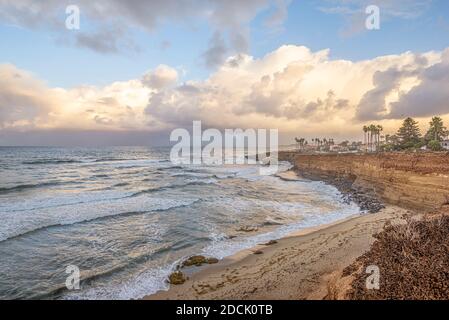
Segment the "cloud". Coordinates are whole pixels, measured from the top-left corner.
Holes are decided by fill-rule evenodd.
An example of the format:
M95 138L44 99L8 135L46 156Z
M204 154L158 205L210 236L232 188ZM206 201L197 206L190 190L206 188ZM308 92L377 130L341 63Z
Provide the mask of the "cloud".
M329 50L311 52L308 48L296 46L283 46L262 58L256 59L247 55L240 55L228 58L224 64L204 82L189 82L184 85L165 89L151 96L145 112L159 123L165 123L168 127L185 126L195 119L200 119L208 126L223 128L240 126L245 127L277 127L287 131L301 129L309 132L358 130L361 121L400 119L408 115L418 115L409 102L403 103L404 109L396 116L392 116L400 108L398 103L409 94L413 95L418 84L441 89L431 91L435 102L444 101L448 91L440 83L445 83L446 65L440 66L443 54L435 52L416 54L409 52L398 55L383 56L370 60L355 62L329 59ZM431 108L421 116L430 116L434 113L449 114L449 110L440 110L442 105L436 104L441 107ZM388 122L393 126L397 122Z
M165 132L178 127L191 127L192 120L202 120L204 127L225 128L278 128L282 134L312 136L322 135L343 136L359 136L362 121L381 121L387 131L395 131L401 119L407 116L414 116L424 119L436 114L449 116L448 98L449 51L418 54L408 52L396 55L383 56L368 60L355 62L330 58L329 50L313 51L305 47L290 45L280 48L260 58L240 54L227 58L223 64L205 80L179 83L177 70L169 66L162 65L144 74L141 79L134 79L112 83L103 87L81 86L69 89L51 88L35 76L12 65L0 65L0 126L3 130L49 130L140 131Z
M359 120L364 121L384 119L384 118L388 117L388 112L386 104L386 97L394 91L398 91L401 83L404 78L415 76L419 70L402 70L396 67L392 67L385 71L377 71L373 76L373 80L374 88L366 93L362 98L358 106L356 116Z
M153 71L151 71L144 75L142 81L143 84L151 88L160 89L171 85L177 82L178 77L178 73L175 69L170 67L166 65L160 65Z
M116 82L101 88L90 86L82 86L71 89L50 88L41 80L30 73L8 64L2 64L0 68L0 129L7 130L25 130L70 129L85 130L89 129L98 130L120 130L133 128L138 129L147 127L146 119L140 118L147 103L150 93L157 89L145 87L140 80L131 80L124 82Z
M227 56L229 51L224 39L220 32L216 31L210 41L208 49L202 54L204 59L206 67L212 68L223 63Z
M210 55L206 52L215 52L215 57L219 57L217 50L222 50L220 57L240 52L246 52L249 46L249 23L260 12L271 8L275 8L271 21L271 26L280 25L285 18L288 1L284 0L226 0L169 0L161 1L131 0L127 1L117 0L99 0L94 2L89 0L78 0L75 4L80 8L81 18L81 29L69 31L65 27L65 8L69 5L74 5L73 1L67 0L0 0L0 21L34 30L40 28L54 32L57 38L65 38L64 42L93 50L100 53L115 53L131 49L135 50L139 47L134 43L131 30L138 29L151 34L161 25L168 22L184 23L194 25L198 20L207 22L213 30L214 35L210 41L211 47L206 51L205 56ZM217 48L215 40L219 33L226 43L222 48ZM224 62L219 59L210 59L208 63L214 62L214 67Z
M397 119L402 117L405 114L416 117L426 117L436 115L441 115L449 113L449 50L446 49L441 62L425 69L418 75L419 84L415 86L409 91L400 95L398 101L391 103L391 111L388 117Z
M382 14L388 17L396 17L408 19L418 17L430 7L432 0L325 0L324 3L320 2L321 6L318 9L324 12L332 14L353 15L361 12L365 14L365 8L371 5L379 6Z
M440 56L440 62L436 63L428 63L426 58L421 55L415 55L415 59L414 63L390 68L382 72L378 71L373 76L373 89L365 93L358 106L356 116L361 121L389 119L400 119L407 116L416 117L429 117L435 115L443 115L449 113L449 50L446 49ZM391 101L387 101L389 97Z
M105 54L125 52L131 51L132 52L137 52L141 50L138 45L134 43L133 39L129 36L127 31L119 26L109 26L111 27L106 27L90 32L79 31L75 33L73 45L80 47L87 48L98 53ZM58 39L61 43L68 42L63 39Z
M12 126L23 128L35 127L37 121L46 119L50 110L55 106L55 102L58 100L56 96L51 90L47 88L43 82L37 79L31 74L19 69L12 65L8 64L0 65L0 130ZM54 101L50 101L45 98L50 95L55 97Z
M284 22L287 19L288 15L288 6L290 5L291 1L292 0L276 0L275 3L276 9L267 19L265 23L268 27L273 28L279 28Z
M361 32L366 31L365 24L367 16L365 9L371 5L379 6L381 18L381 23L397 18L404 19L413 19L418 17L428 10L433 0L327 0L323 2L319 1L318 9L323 12L329 14L337 14L342 16L346 19L346 23L341 32L343 36L350 36Z

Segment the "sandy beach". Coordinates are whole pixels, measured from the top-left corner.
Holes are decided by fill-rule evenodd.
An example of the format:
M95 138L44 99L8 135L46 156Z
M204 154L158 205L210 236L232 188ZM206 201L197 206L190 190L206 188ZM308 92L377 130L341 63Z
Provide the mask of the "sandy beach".
M269 245L262 244L250 250L243 251L214 265L203 267L198 271L193 267L184 271L190 278L182 285L171 286L168 291L164 291L145 297L145 299L294 299L323 299L330 298L329 289L335 280L339 278L343 269L369 249L374 240L372 235L380 231L386 222L400 223L404 214L410 213L406 210L392 205L375 214L366 214L350 218L333 224L305 230L279 240L275 244Z

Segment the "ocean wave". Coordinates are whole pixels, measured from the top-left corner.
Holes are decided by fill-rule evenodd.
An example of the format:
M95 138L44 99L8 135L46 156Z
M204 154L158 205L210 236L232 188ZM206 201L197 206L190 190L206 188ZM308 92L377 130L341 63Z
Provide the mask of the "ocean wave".
M69 292L61 299L68 300L128 300L142 298L146 295L162 290L167 290L169 286L166 280L172 271L173 272L181 260L162 266L146 270L133 278L118 284L91 287L82 291L74 292Z
M78 193L76 197L71 194L63 195L65 194L50 196L41 196L25 199L20 199L20 201L4 201L0 203L0 212L3 211L14 212L29 211L52 208L77 205L77 204L94 203L109 200L117 200L126 198L132 196L133 192L113 191L108 191L103 190L99 191L91 191L84 193Z
M167 171L179 169L180 170L184 168L184 167L176 165L177 166L172 166L157 168L158 171Z
M123 183L118 183L112 186L113 188L116 187L121 187L130 185L130 183L126 182L121 182Z
M114 161L109 164L115 168L120 169L132 168L137 167L145 167L155 165L159 165L161 162L166 160L152 159L136 159L134 160Z
M151 188L137 192L132 195L134 197L139 196L145 194L158 192L160 191L173 189L186 187L189 186L197 186L215 184L217 181L214 179L209 179L207 180L198 180L190 181L185 183L173 184L157 187Z
M71 159L39 159L41 160L23 161L22 164L29 165L37 165L56 164L62 164L79 163L83 163L82 161Z
M2 222L0 226L0 241L4 241L9 239L40 230L58 226L71 225L83 222L88 222L104 218L127 214L140 214L144 213L165 211L171 209L184 207L192 205L201 200L197 198L176 199L164 198L151 198L142 196L139 198L128 198L111 201L111 200L99 202L78 204L71 206L66 206L63 212L57 207L47 208L36 211L25 211L20 214L11 215L10 212L0 212L0 218Z
M132 159L116 158L100 158L102 159L97 159L92 162L94 162L98 163L99 162L107 162L124 161L141 160L143 159Z
M223 233L218 231L213 224L209 224L209 244L200 249L199 253L221 259L232 255L242 250L252 248L259 244L284 237L296 231L303 229L335 222L360 213L353 207L348 206L339 210L331 212L323 216L318 209L314 215L309 215L298 221L284 225L273 223L278 227L274 230L247 237L239 237L231 239ZM130 279L125 280L120 283L108 284L90 287L78 292L69 292L63 296L63 299L137 299L157 292L161 290L168 290L168 285L166 280L169 275L183 259L182 257L174 262L157 267L150 268ZM271 220L267 220L269 225Z
M67 181L61 182L63 181L50 181L52 182L47 182L32 184L24 184L18 185L11 187L1 187L0 190L0 195L3 194L11 193L16 192L20 192L25 190L32 189L47 187L50 187L62 185L73 183L77 183L73 181L69 182Z

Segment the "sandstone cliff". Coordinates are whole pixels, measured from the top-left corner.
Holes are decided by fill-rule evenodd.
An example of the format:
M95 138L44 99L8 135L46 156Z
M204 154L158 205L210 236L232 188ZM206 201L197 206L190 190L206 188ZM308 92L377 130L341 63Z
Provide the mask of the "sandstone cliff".
M308 178L325 180L332 179L346 179L352 182L354 187L361 191L373 192L385 202L417 210L423 210L436 209L449 202L449 153L394 153L372 154L327 154L319 155L301 154L294 152L279 152L279 160L289 161L294 165L297 172Z

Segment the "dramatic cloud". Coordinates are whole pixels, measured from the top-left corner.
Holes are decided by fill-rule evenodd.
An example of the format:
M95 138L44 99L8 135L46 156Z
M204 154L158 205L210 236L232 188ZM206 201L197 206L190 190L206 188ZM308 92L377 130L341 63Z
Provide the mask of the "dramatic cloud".
M57 94L51 90L47 88L43 82L36 79L29 73L18 69L12 65L7 64L5 65L0 65L0 130L12 126L19 128L27 128L34 127L37 121L43 121L48 119L48 114L55 106L55 104L58 100ZM47 96L53 96L54 100L48 100Z
M176 126L182 126L194 119L202 119L209 126L233 126L237 123L243 126L262 126L269 123L285 130L301 127L313 130L323 130L322 124L326 124L327 129L336 130L341 124L346 129L359 126L360 121L369 121L387 119L400 119L407 115L420 115L411 107L405 106L398 117L393 117L393 110L399 110L400 99L414 92L418 84L425 85L425 81L420 81L420 77L438 77L429 86L441 88L442 85L435 86L435 82L444 82L440 75L445 75L444 70L439 73L433 70L443 68L440 53L429 53L420 55L411 53L381 57L356 63L343 60L329 60L328 49L314 53L304 47L284 46L258 60L246 55L240 55L229 58L223 66L206 81L188 83L181 86L160 91L151 97L146 112L158 121ZM426 114L444 114L449 112L432 107ZM441 101L446 95L447 89L435 95L432 100Z
M143 75L141 79L113 83L104 87L83 86L70 89L49 88L41 80L11 65L0 65L0 128L11 130L33 129L117 131L135 131L144 130L162 132L178 127L190 127L193 120L202 120L205 127L228 128L279 128L282 133L312 137L325 134L335 136L359 136L362 122L381 120L386 130L395 131L401 119L407 116L415 116L427 122L427 117L434 115L449 115L448 100L449 48L444 52L431 52L423 54L405 53L356 62L329 58L329 50L313 52L302 46L284 46L258 59L242 53L228 58L222 66L205 80L179 83L177 70L163 64Z
M148 123L141 117L151 91L155 89L145 87L140 80L132 80L125 82L116 82L102 88L85 86L69 90L58 88L48 88L45 83L32 75L11 65L0 65L0 128L12 130L47 129L75 129L116 130L146 128Z
M391 104L391 112L389 115L390 118L400 118L405 114L418 117L428 117L437 114L445 114L449 113L449 50L446 50L442 58L442 62L434 65L424 70L418 77L420 83L412 88L409 92L400 95L399 100Z
M357 109L357 118L362 121L386 119L400 119L406 116L419 117L428 117L434 115L440 115L449 113L449 50L446 50L441 56L441 62L428 64L427 59L422 56L416 55L414 63L405 65L401 67L397 66L382 72L379 71L374 74L373 81L374 88L366 93L361 100ZM396 98L391 101L391 97Z
M168 22L194 24L199 20L208 22L214 32L208 49L204 54L208 66L216 66L222 63L225 57L236 53L247 52L249 45L249 24L260 11L267 10L274 11L267 22L268 27L279 27L286 17L289 0L177 0L152 1L142 0L100 0L96 1L84 0L71 1L67 0L0 0L0 21L32 29L44 28L55 32L59 38L64 38L64 41L102 53L116 53L125 49L138 48L130 35L130 29L136 28L148 33L153 33L159 25ZM76 5L80 8L81 16L81 29L77 31L69 31L65 29L65 10L67 5Z
M359 103L356 116L359 120L364 121L377 120L385 118L388 116L389 112L386 105L386 98L395 91L398 92L401 84L405 78L416 76L418 70L401 70L396 67L393 67L385 71L377 71L373 76L373 83L375 87L364 95Z

